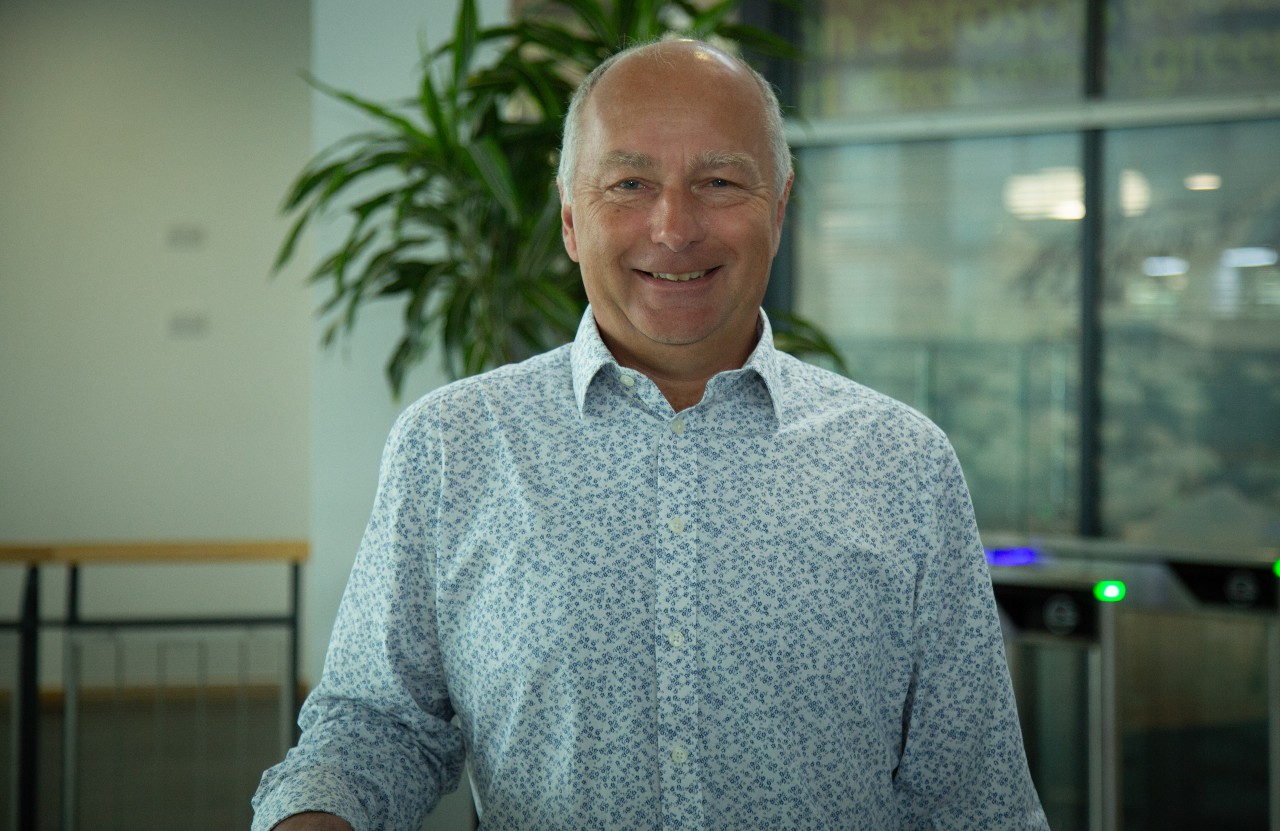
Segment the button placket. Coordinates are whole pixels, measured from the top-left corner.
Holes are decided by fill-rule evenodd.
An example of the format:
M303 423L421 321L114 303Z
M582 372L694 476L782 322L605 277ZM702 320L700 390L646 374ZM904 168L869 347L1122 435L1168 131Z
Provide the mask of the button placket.
M702 799L696 743L699 732L698 653L690 647L697 624L700 574L698 559L698 526L701 495L696 445L690 444L687 417L676 415L669 419L657 441L657 545L655 568L656 581L654 630L658 688L659 739L662 748L661 783L664 816L689 818L700 814Z

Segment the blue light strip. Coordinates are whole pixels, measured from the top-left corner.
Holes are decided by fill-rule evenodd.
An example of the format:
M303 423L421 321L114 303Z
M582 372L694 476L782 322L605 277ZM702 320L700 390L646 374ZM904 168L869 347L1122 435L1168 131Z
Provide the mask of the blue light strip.
M1028 547L1017 547L1019 548L995 549L985 549L986 559L989 566L1011 567L1033 565L1040 561L1042 555L1036 549Z

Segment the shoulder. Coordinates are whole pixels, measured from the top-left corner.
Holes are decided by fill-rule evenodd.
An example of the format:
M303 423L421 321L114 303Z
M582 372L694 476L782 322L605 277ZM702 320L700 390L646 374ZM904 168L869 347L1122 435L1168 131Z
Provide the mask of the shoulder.
M913 407L847 377L803 361L784 353L779 353L777 366L783 387L785 422L794 428L834 431L849 437L868 434L887 439L893 437L911 444L947 444L946 436L930 419Z
M573 397L569 358L569 346L565 345L525 360L452 382L427 393L406 408L399 416L395 428L397 432L467 432L510 419L533 418L535 413L542 417L572 404Z

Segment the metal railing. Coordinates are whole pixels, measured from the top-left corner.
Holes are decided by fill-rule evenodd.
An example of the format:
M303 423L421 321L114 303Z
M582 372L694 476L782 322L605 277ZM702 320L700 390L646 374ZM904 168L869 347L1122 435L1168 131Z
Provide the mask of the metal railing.
M297 541L259 542L161 542L42 545L0 544L0 563L21 566L25 573L18 620L0 621L0 628L16 631L18 638L18 667L16 689L16 738L12 745L16 772L10 789L12 810L9 825L19 831L35 831L39 826L41 754L42 637L57 630L63 637L61 676L62 749L60 795L61 831L76 831L79 784L82 639L93 633L107 633L280 628L286 633L285 679L280 686L281 752L295 740L293 723L300 705L299 660L300 567L308 556L308 544ZM130 564L177 566L201 563L224 563L284 566L289 573L283 612L276 614L222 614L204 615L90 616L82 613L82 570L96 566ZM62 616L49 616L41 610L41 575L46 569L64 569L66 597Z

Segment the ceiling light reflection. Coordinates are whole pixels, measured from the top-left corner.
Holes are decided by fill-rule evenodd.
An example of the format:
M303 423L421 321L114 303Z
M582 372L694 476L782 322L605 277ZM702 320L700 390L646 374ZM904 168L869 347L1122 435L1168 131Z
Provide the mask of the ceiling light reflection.
M1011 176L1006 182L1003 193L1005 209L1018 218L1029 220L1053 219L1058 220L1077 220L1083 218L1085 212L1083 199L1084 185L1081 171L1072 167L1044 168L1036 173Z
M1267 247L1242 247L1223 250L1221 257L1221 265L1231 268L1241 268L1264 267L1275 265L1280 259L1280 254L1274 249Z
M1084 181L1080 170L1073 167L1051 167L1032 173L1011 176L1006 182L1003 193L1005 209L1018 218L1029 220L1080 220L1085 216ZM1149 181L1140 171L1126 170L1120 174L1119 199L1122 212L1127 217L1141 216L1149 209L1152 199L1152 191Z
M1222 177L1216 174L1208 173L1191 174L1184 178L1184 185L1188 190L1195 191L1212 191L1220 189L1222 184Z
M1150 206L1152 195L1151 188L1148 180L1141 172L1134 170L1126 170L1121 173L1120 186L1120 201L1123 214L1127 217L1135 217L1142 216Z
M1142 266L1143 273L1150 277L1172 277L1186 274L1189 268L1189 262L1185 259L1173 256L1155 256L1144 259Z

